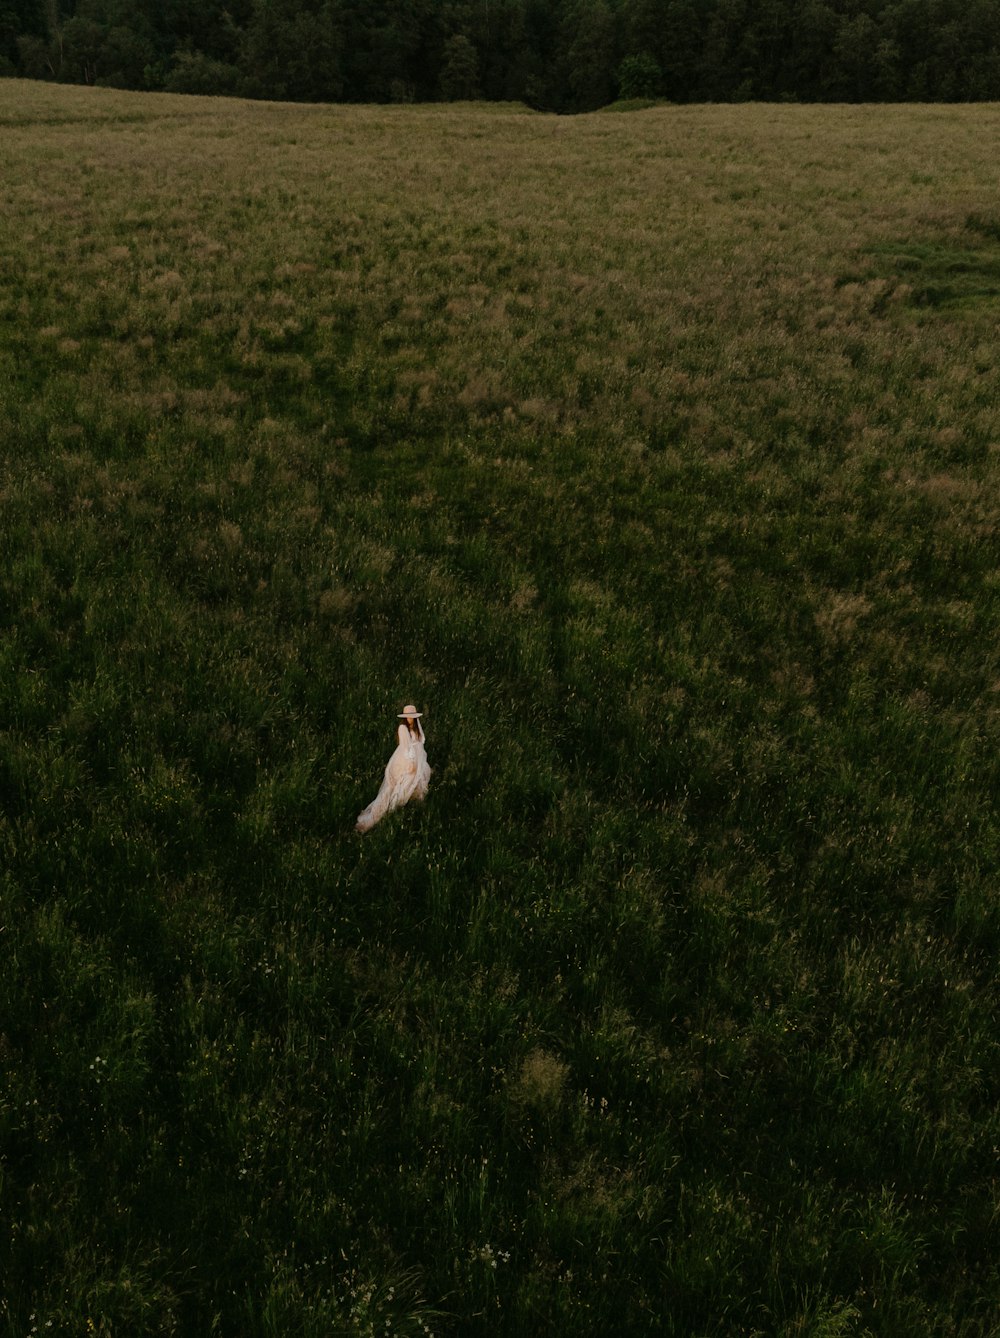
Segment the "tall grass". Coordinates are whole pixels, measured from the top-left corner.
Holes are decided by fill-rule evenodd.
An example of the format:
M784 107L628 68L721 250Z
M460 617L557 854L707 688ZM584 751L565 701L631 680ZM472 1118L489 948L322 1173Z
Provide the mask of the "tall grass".
M2 932L0 936L0 1322L5 1333L306 1334L985 1335L997 1331L997 901L1000 712L998 492L996 108L700 107L562 120L511 108L305 108L0 83L0 363ZM359 840L352 819L374 793L405 700L425 710L432 793Z

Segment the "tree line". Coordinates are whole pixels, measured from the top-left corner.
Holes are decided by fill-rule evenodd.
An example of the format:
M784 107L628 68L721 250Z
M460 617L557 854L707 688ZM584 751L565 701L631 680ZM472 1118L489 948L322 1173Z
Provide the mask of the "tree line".
M819 101L972 101L1000 99L1000 4L995 0L0 0L0 74L131 88L301 101L519 100L539 109L566 112L588 111L618 99L663 98L678 102L758 100Z

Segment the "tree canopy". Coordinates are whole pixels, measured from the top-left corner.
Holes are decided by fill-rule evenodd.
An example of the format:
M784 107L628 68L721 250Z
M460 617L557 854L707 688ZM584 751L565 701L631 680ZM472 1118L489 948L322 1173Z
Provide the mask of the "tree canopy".
M617 98L654 97L678 102L756 100L845 101L1000 100L1000 6L993 0L0 0L0 70L2 74L126 87L304 101L518 100L555 112L590 111Z

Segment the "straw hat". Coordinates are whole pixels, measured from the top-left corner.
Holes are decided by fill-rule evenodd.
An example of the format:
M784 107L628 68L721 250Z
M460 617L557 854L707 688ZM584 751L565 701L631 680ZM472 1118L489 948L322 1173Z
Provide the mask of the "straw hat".
M417 711L415 705L409 704L404 707L403 712L398 714L397 718L420 718L423 713Z

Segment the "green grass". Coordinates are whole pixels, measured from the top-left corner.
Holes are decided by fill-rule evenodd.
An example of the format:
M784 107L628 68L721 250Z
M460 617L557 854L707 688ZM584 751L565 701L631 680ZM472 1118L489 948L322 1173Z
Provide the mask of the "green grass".
M3 277L0 281L0 796L0 1333L157 1334L852 1335L986 1337L1000 1326L997 1235L1000 702L1000 408L992 285L996 269L995 108L653 107L640 117L548 118L513 108L303 108L1 82ZM432 790L361 839L352 824L377 787L403 702L425 710Z
M634 97L630 98L620 98L600 109L602 112L623 113L646 110L655 106L659 105L659 100L651 97Z
M1000 294L1000 249L995 245L978 245L973 248L958 247L951 243L932 242L898 246L882 244L874 249L883 262L883 277L897 282L903 299L914 306L961 306L979 302L993 303ZM889 302L896 293L895 284L877 299L882 304ZM981 226L970 219L968 226L974 232L981 231Z

